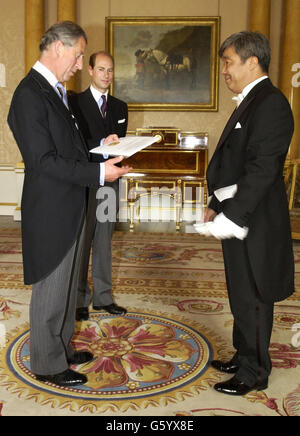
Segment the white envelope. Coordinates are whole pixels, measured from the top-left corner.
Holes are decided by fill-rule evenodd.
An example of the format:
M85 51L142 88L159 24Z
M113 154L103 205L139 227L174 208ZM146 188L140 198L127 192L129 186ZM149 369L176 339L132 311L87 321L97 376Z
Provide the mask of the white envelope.
M241 124L238 122L235 127L235 129L239 129L242 128Z

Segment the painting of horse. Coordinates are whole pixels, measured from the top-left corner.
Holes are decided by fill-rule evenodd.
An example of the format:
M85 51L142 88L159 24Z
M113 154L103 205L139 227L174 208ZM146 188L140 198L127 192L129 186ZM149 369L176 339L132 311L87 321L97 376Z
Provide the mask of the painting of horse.
M191 110L217 110L218 59L217 52L219 41L219 17L156 18L147 17L143 18L109 17L106 20L107 48L115 58L115 73L111 91L113 95L127 102L130 110Z
M196 59L189 55L179 54L169 54L164 52L160 50L149 48L151 49L145 50L145 67L147 70L147 67L155 62L159 65L160 68L165 80L165 87L170 90L170 83L173 79L176 87L176 79L182 80L186 79L188 81L188 85L192 90L195 85Z

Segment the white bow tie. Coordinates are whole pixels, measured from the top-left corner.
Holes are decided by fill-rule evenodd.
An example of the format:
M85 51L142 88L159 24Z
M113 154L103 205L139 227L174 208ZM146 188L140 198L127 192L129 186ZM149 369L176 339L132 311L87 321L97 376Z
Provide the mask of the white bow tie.
M235 100L238 108L238 106L239 106L242 101L243 101L244 97L242 94L238 94L238 95L232 98L232 100Z

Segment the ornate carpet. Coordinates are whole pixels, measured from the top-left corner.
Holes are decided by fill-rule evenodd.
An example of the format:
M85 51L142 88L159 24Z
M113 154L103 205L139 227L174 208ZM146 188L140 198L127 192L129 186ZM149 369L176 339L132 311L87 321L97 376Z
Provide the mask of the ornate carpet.
M92 351L94 361L72 368L88 375L88 384L73 388L64 388L38 382L30 371L29 354L29 331L28 316L31 288L23 285L20 229L1 229L0 234L0 415L5 416L125 416L300 416L300 245L296 242L294 248L295 255L297 292L286 301L276 304L274 326L270 349L273 365L268 389L241 397L230 397L215 392L212 386L217 382L230 377L213 370L208 363L213 358L229 359L233 352L231 342L232 320L227 297L221 247L219 242L196 235L116 232L113 241L113 291L116 302L129 310L125 317L114 317L104 313L92 311L89 321L76 324L73 340L76 349Z

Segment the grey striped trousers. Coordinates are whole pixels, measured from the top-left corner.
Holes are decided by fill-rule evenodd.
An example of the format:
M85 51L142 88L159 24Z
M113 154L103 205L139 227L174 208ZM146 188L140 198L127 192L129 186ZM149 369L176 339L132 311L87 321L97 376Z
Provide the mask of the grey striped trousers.
M43 375L52 375L60 373L68 369L68 361L74 354L74 350L70 342L74 333L79 267L85 228L85 223L82 222L77 240L59 265L49 276L32 286L32 296L30 306L30 362L31 370L34 374Z

